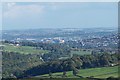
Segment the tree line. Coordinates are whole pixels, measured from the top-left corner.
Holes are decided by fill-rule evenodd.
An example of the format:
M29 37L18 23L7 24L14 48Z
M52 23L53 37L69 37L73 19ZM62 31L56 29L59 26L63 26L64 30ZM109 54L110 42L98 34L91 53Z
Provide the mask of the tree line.
M117 54L112 54L102 53L104 54L89 55L85 55L81 56L75 55L71 58L64 60L59 60L47 62L32 68L25 71L24 70L24 74L20 75L19 77L23 78L23 77L38 76L36 75L48 74L58 72L64 72L64 75L66 71L73 71L73 74L76 75L78 71L78 69L93 68L97 67L112 66L111 64L119 65L118 64L118 60L120 60L119 54L115 53Z

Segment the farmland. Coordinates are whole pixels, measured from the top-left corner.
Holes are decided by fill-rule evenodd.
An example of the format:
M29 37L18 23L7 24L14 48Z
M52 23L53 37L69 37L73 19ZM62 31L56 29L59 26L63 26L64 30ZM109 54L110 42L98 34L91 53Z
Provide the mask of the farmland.
M23 54L35 54L44 53L48 53L50 51L46 50L39 50L34 47L26 46L16 46L8 44L4 44L3 51L12 52L17 52Z
M80 78L78 77L79 76L85 77L89 77L92 76L95 78L102 78L115 77L117 78L118 76L118 66L113 66L115 67L108 67L94 68L84 69L80 69L78 75L77 73L78 76L75 76L73 76L72 71L68 71L66 74L68 79L69 78ZM52 76L54 78L61 78L63 74L64 73L58 72L60 73L53 73ZM49 76L49 74L44 74L46 75L36 76L37 77L47 78L46 77L48 78Z
M49 73L52 73L52 77L55 78L62 78L63 76L64 71L66 72L65 77L68 78L78 78L82 77L84 78L88 77L101 78L116 77L117 79L118 75L118 66L110 67L104 67L107 66L111 66L111 64L119 65L118 64L117 62L118 54L112 54L104 53L93 55L91 53L91 49L87 50L89 49L83 50L85 49L72 49L72 50L65 46L58 44L47 44L39 43L39 46L37 43L38 48L37 49L35 43L29 43L35 46L23 45L25 46L15 44L5 43L3 45L3 66L4 66L3 71L4 72L3 74L5 77L7 73L8 75L6 76L14 77L9 74L11 73L16 77L21 77L23 78L31 76L32 77L44 78L48 78L51 77ZM60 55L70 54L68 53L74 54L78 54L78 56L74 55L68 58L64 59L63 60L64 56L61 60L57 59L61 56ZM75 73L77 75L75 76L73 75L73 71L77 70L79 72ZM50 57L54 60L56 57L56 61L49 61ZM28 43L23 43L26 44ZM17 54L20 53L22 54ZM50 54L45 54L48 53ZM40 55L43 54L45 55ZM49 52L50 51L52 52ZM11 68L8 68L9 67ZM20 72L17 72L18 71Z
M91 54L91 51L78 50L79 51L71 51L71 54L83 55L87 55Z

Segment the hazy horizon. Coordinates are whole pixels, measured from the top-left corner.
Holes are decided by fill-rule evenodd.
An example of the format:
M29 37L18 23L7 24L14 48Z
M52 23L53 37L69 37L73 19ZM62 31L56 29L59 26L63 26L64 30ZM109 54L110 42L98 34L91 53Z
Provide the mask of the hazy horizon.
M4 29L0 30L1 31L19 31L32 30L38 30L43 29L43 30L47 29L45 30L50 29L82 29L80 30L87 29L103 29L108 30L106 29L110 30L108 29L117 30L119 29L116 27L117 28L113 27L95 27L89 28L91 27L86 27L84 28L35 28L23 29Z
M41 2L37 3L29 2L18 2L14 3L12 2L10 3L3 3L3 7L2 10L3 14L2 18L3 20L2 29L5 30L20 30L31 29L48 28L118 28L118 3L112 2L75 2L69 3L71 2L60 3L62 2L46 2L48 3Z

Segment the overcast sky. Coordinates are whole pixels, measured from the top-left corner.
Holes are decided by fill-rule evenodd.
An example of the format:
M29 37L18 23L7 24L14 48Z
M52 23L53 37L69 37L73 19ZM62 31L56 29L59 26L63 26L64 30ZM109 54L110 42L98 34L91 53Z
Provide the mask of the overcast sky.
M60 3L54 2L48 3L38 2L40 3L26 2L19 2L15 3L11 2L12 3L3 3L2 12L3 14L2 19L3 25L3 29L11 30L12 29L28 29L45 28L83 28L90 27L88 28L99 27L113 27L117 28L118 26L118 3L108 2L73 2Z

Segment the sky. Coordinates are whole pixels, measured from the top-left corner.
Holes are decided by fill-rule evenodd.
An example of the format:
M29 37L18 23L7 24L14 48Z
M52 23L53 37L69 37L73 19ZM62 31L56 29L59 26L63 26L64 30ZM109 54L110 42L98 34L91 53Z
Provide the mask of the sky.
M110 27L117 28L118 26L118 3L116 2L4 2L2 5L2 29L6 30L21 29L30 29L47 28L86 28L103 27Z

